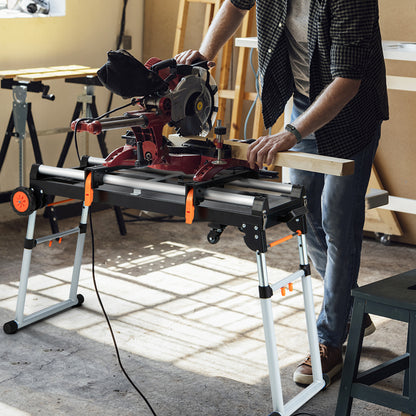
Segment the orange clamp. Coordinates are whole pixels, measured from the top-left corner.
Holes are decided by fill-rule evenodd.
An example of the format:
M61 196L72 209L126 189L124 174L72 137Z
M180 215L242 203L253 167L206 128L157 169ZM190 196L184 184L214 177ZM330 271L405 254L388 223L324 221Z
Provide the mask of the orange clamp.
M85 180L84 200L84 204L89 207L92 204L94 196L93 194L93 190L91 185L92 179L92 172L89 172Z
M186 224L192 224L194 218L195 210L193 194L194 196L194 190L191 188L188 193L186 197L185 216L185 220Z

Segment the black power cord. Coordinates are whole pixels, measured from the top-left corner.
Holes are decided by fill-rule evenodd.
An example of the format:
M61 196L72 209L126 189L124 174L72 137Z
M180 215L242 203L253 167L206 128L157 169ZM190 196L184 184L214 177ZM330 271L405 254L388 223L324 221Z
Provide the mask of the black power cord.
M116 355L119 366L126 378L135 390L137 391L144 401L153 415L153 416L157 416L153 408L148 400L131 378L125 369L122 363L117 342L112 327L111 323L106 311L99 292L96 280L95 271L95 243L93 226L92 217L92 213L89 209L89 218L91 238L91 251L92 273L93 283L96 295L103 314L107 323L111 336L115 350ZM311 413L304 412L300 412L292 415L293 416L318 416Z
M97 298L106 321L109 329L114 346L117 358L117 360L121 370L133 388L137 391L144 401L153 415L157 416L149 401L137 386L128 374L123 365L121 359L117 342L113 331L112 326L102 301L98 288L95 275L95 252L94 233L92 219L92 213L90 209L89 214L90 230L91 234L92 268L92 274L93 282Z
M296 413L291 416L318 416L315 414L303 412L299 412L301 413Z
M95 273L95 250L94 233L92 219L92 213L90 209L89 216L91 237L92 265L92 273L93 283L97 298L109 329L114 346L117 359L120 368L126 378L135 390L137 391L144 401L153 415L157 416L149 401L133 381L123 366L118 346L111 323L107 314L98 289ZM100 116L95 118L81 118L76 121L74 132L74 141L78 159L81 161L77 139L77 132L79 123L83 121L97 121L111 114L112 113L136 104L137 100L133 98L129 103L116 108L112 110L111 109L113 93L111 92L106 112ZM116 49L119 49L124 35L126 14L126 9L128 0L123 0L123 5L122 16L119 35L117 39L117 45Z

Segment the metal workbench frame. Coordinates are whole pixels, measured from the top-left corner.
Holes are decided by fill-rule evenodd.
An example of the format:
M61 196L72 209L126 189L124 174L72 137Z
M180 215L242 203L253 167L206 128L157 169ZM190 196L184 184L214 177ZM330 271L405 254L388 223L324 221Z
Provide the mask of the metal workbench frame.
M79 226L74 229L40 238L34 239L36 211L29 215L23 256L15 319L3 325L5 332L11 334L26 326L82 303L84 298L77 292L87 226L89 205L86 201L85 177L90 171L97 175L93 181L93 201L181 217L185 216L187 195L191 188L194 192L194 221L207 222L212 230L219 230L219 235L226 226L236 226L242 231L246 245L256 253L260 300L264 330L273 409L271 416L289 416L324 388L325 384L321 367L310 271L305 235L306 229L306 208L303 188L259 179L240 178L221 185L206 187L202 184L194 187L189 178L178 176L178 173L156 171L151 169L127 169L109 172L94 170L94 166L100 164L101 159L88 158L86 165L81 168L68 169L34 164L31 174L31 188L38 193L77 199L84 201ZM302 284L308 338L311 355L313 383L284 404L271 299L274 292L299 279ZM73 270L68 299L25 317L24 312L32 251L37 244L56 239L72 233L78 234ZM269 284L265 254L269 247L266 237L266 230L280 223L285 223L297 235L300 264L300 269L275 283Z

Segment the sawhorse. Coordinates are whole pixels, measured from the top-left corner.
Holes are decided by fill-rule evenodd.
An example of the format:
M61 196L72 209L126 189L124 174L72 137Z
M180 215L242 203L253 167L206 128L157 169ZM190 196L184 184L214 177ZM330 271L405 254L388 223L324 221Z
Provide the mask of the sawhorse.
M30 92L42 93L42 98L50 100L54 100L54 95L48 94L49 87L40 82L26 82L16 81L9 78L1 79L1 88L13 90L13 106L0 152L0 172L1 172L12 137L16 137L19 141L19 186L23 186L24 178L24 168L23 164L24 152L24 141L26 134L26 123L28 126L36 163L43 163L39 142L33 118L31 103L27 101L27 93ZM0 192L0 203L9 202L11 191Z
M67 66L0 71L1 88L13 89L13 107L0 152L0 173L3 166L12 136L19 138L19 187L24 185L24 140L26 133L26 122L28 125L36 163L41 165L43 162L39 142L32 113L31 104L26 101L28 92L42 93L42 99L54 100L54 95L48 94L50 87L42 83L47 80L63 79L67 82L79 83L85 85L85 91L83 95L79 96L75 108L71 122L81 115L88 117L97 117L98 113L95 101L94 86L102 86L96 75L97 70L86 66L72 65ZM69 131L56 166L62 167L67 156L73 137L73 132ZM57 216L53 205L45 208L45 216L49 218L53 232L58 232ZM122 235L126 234L125 224L120 207L114 207L119 230ZM101 134L97 137L102 156L106 158L108 151L105 142L105 134ZM0 192L0 203L9 202L12 191ZM72 207L67 211L74 211Z

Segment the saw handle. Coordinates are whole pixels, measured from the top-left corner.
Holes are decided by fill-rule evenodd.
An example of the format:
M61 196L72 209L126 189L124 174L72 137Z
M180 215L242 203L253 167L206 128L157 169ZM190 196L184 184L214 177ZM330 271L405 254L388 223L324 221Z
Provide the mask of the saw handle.
M175 70L171 73L176 73L180 75L190 75L192 71L191 70L193 66L197 66L209 70L208 61L203 61L198 59L193 61L191 65L178 65L175 59L171 58L172 59L163 60L152 65L150 68L151 71L157 73L161 70L168 68ZM166 83L166 78L165 81Z
M77 132L87 132L91 134L98 135L105 131L115 129L136 127L143 128L148 128L149 120L146 114L130 115L127 112L125 115L118 117L104 119L100 121L98 120L83 120L77 119L71 123L71 128L73 131L77 130Z
M191 65L191 66L195 66L205 68L203 69L209 70L210 68L207 60L201 61L203 60L196 59L198 60L193 61Z
M78 118L71 123L71 128L74 132L76 128L77 133L78 132L88 132L88 122L79 120Z
M177 63L175 59L171 58L172 59L163 60L151 66L150 70L153 72L157 73L159 71L166 68L175 68L177 67Z

